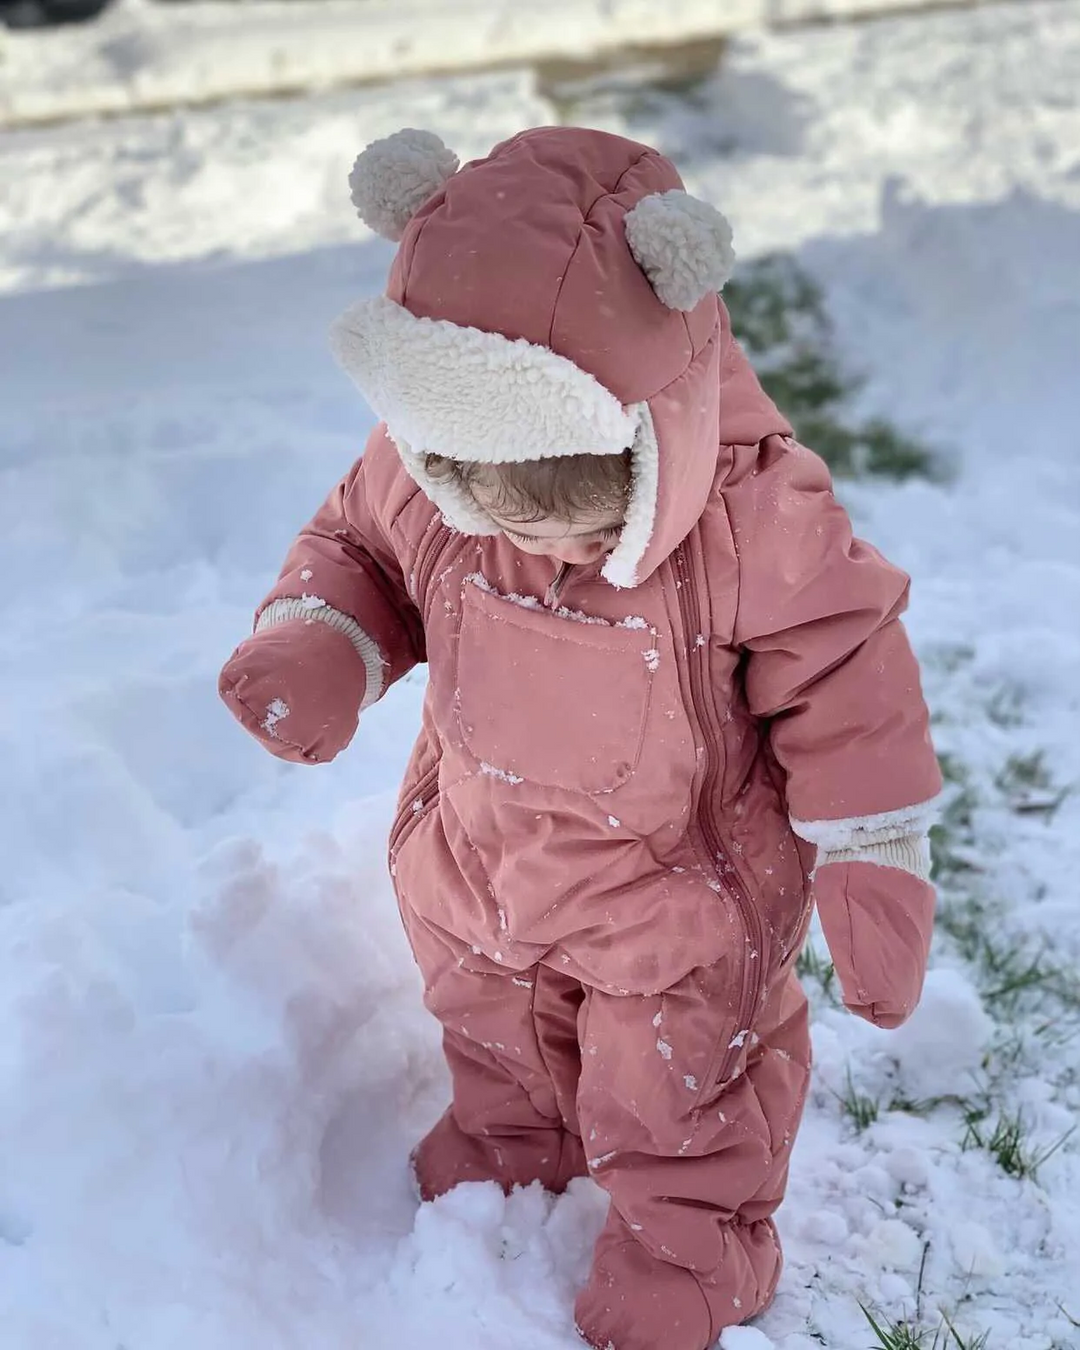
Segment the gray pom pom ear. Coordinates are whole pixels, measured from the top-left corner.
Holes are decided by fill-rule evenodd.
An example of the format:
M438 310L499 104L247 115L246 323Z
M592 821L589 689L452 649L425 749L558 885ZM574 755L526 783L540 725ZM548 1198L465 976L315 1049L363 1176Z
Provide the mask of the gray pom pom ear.
M427 131L408 128L371 143L357 158L349 177L351 199L361 219L375 232L395 242L400 239L410 218L458 169L459 158L446 147L439 137Z
M691 311L707 293L720 291L731 275L735 259L731 226L725 217L713 207L681 190L676 189L643 197L625 216L625 228L628 245L635 259L646 274L660 300L669 308Z

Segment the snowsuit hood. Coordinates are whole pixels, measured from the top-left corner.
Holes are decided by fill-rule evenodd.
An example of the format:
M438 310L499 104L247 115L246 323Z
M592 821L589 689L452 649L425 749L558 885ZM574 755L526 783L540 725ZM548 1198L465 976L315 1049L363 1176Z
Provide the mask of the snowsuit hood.
M406 223L385 296L353 305L333 327L333 351L385 423L406 467L454 527L471 534L496 534L499 527L455 484L435 483L424 470L424 451L462 460L506 462L585 452L632 452L632 491L623 535L602 573L615 586L637 586L671 554L702 514L717 473L717 445L754 442L791 429L753 378L734 345L715 289L708 289L688 308L673 308L661 299L637 256L665 254L684 283L702 255L716 262L715 238L699 233L682 208L712 209L687 197L673 164L652 148L608 133L576 128L540 128L521 133L447 178ZM659 216L674 202L675 218L658 224L633 212L644 202Z

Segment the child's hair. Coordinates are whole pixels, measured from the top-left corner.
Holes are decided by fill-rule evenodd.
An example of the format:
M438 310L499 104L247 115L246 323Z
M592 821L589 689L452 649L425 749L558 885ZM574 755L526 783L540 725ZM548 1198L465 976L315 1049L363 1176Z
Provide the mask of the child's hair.
M534 522L549 516L569 521L594 512L624 508L629 499L631 484L630 450L615 454L573 454L530 461L495 464L453 460L431 452L425 455L426 472L438 483L457 482L474 497L473 486L481 483L485 489L485 504L499 516L516 523Z

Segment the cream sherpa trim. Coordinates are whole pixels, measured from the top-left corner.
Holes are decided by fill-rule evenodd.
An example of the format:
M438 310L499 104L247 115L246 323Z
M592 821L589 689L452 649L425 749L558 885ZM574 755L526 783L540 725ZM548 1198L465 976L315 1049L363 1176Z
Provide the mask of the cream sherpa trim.
M648 403L640 403L627 409L637 416L637 429L631 449L631 491L625 515L625 522L617 544L605 562L601 574L610 584L618 588L631 588L638 584L638 569L653 534L658 501L659 483L659 444Z
M580 453L612 454L631 449L632 487L621 537L601 573L615 587L632 587L654 529L659 489L659 446L647 402L625 406L591 374L544 346L449 322L419 317L383 296L354 304L331 326L330 341L333 354L386 426L406 469L454 529L466 534L494 536L502 531L457 481L437 482L427 473L424 454L431 451L462 462L509 463Z
M793 817L790 822L793 830L801 838L828 852L880 844L909 835L926 833L936 820L941 800L940 795L924 802L887 812L837 820L805 821Z
M658 297L669 308L690 311L711 291L720 291L731 276L735 260L730 223L717 209L680 189L644 196L625 216L625 231L628 244L635 259L646 274Z
M350 641L364 664L367 679L365 693L361 706L361 712L379 700L385 688L385 663L378 645L353 618L322 602L313 603L313 597L307 596L298 598L286 597L273 600L259 614L255 627L256 633L280 623L297 618L324 623L345 635Z
M595 377L546 347L442 320L419 318L384 296L355 303L332 326L330 340L334 355L386 426L407 470L454 529L466 534L494 536L502 531L459 483L434 481L425 468L425 453L433 452L465 462L506 463L583 453L612 454L631 449L632 485L624 529L601 574L615 587L633 587L638 569L654 530L659 486L659 446L647 403L624 406Z
M659 468L659 446L648 405L642 402L627 409L638 417L638 428L631 450L632 485L623 527L617 544L606 560L601 575L616 588L633 588L638 582L638 568L653 534L658 496ZM438 508L449 525L462 533L491 536L503 532L458 481L436 481L427 471L424 456L416 452L405 442L394 439L406 470Z
M331 327L331 351L398 442L455 459L490 463L517 462L576 453L617 454L631 445L636 429L634 417L595 377L546 347L442 320L419 317L384 296L353 304Z
M815 869L815 873L825 866L834 863L863 862L883 867L902 870L924 881L929 881L931 869L930 843L927 834L911 834L870 845L825 852L819 855Z
M361 219L375 232L395 242L400 240L411 217L458 169L459 158L446 147L439 137L427 131L408 128L373 142L357 157L349 177L351 199Z
M616 588L633 588L638 582L638 569L653 533L658 499L659 471L659 447L648 403L630 405L628 412L637 415L638 427L631 450L632 485L623 528L617 544L604 563L601 575ZM423 455L415 452L405 441L394 439L406 470L438 508L449 525L462 533L489 536L501 533L501 528L479 506L464 487L455 480L439 481L428 473Z

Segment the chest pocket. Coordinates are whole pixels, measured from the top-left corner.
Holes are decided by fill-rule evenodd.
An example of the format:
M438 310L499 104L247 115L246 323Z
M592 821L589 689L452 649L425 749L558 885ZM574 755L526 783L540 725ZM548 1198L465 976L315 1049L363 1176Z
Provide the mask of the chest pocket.
M488 770L522 780L590 794L610 792L629 780L641 756L656 660L652 630L570 620L538 607L528 608L468 581L464 586L457 668L457 711L463 743Z

